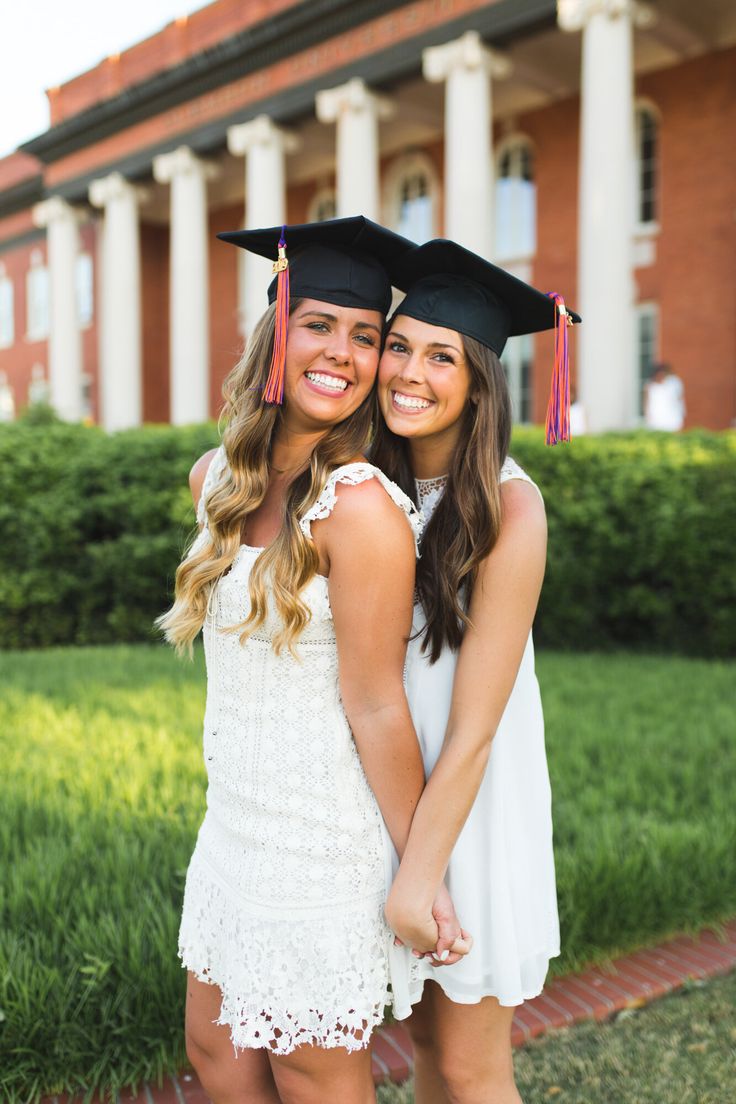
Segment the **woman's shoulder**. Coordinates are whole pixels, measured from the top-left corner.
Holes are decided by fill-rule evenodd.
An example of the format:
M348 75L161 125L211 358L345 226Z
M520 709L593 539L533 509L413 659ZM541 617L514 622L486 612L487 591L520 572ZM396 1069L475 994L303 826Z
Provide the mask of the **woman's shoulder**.
M196 460L189 473L189 483L192 496L197 512L197 519L200 525L204 523L204 503L207 495L214 485L224 469L226 462L225 446L221 445L207 451Z
M300 525L306 536L311 536L311 523L331 516L337 504L341 504L339 515L344 524L358 524L379 527L384 523L390 523L397 515L397 507L409 522L416 542L420 532L420 519L416 506L407 495L378 468L361 457L331 471L320 494L315 502L300 520Z
M538 513L540 508L544 515L544 503L542 494L538 486L528 474L511 456L507 456L501 468L499 475L499 481L503 503L514 501L520 503L529 502L532 515Z

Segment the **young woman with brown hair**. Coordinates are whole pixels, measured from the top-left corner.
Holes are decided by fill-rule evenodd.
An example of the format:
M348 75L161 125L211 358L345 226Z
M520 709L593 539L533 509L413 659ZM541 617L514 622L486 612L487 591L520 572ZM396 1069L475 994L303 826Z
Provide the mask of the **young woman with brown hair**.
M555 406L566 390L566 324L570 316L558 296L555 301L450 241L434 241L413 251L399 265L400 281L410 289L389 324L379 370L379 401L384 421L379 427L370 458L420 504L425 524L417 570L417 602L406 668L407 693L428 776L387 906L387 920L404 943L416 946L444 878L462 923L473 933L473 951L447 970L433 971L424 958L416 968L412 997L417 1003L408 1024L414 1041L416 1104L518 1104L509 1039L514 1006L541 991L550 958L559 953L549 785L540 694L535 676L531 629L546 563L546 521L541 495L529 477L508 457L512 420L508 387L499 358L508 336L559 326ZM551 433L569 437L564 404L552 413Z
M177 572L175 605L159 622L170 642L185 651L203 630L208 680L203 746L208 777L207 809L187 875L179 948L188 976L186 1028L188 1054L214 1104L367 1104L374 1099L368 1043L390 997L389 981L399 1016L409 1009L405 967L382 914L391 876L391 840L401 854L425 776L401 681L414 586L416 511L407 496L363 458L372 420L373 390L391 286L385 271L410 244L358 217L288 230L289 268L282 259L268 309L225 385L225 430L221 447L196 463L190 479L201 530ZM235 232L224 239L275 259L278 230ZM426 951L437 945L437 922L431 914L417 946ZM441 894L436 910L439 918L451 908Z

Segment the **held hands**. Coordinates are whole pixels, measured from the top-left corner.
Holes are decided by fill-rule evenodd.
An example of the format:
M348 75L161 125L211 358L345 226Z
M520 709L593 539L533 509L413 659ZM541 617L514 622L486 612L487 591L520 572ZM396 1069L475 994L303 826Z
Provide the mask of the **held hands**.
M443 882L431 907L421 906L415 899L405 900L396 884L389 895L385 910L387 922L396 935L397 944L411 946L415 956L429 958L433 966L452 965L469 952L472 946L472 937L461 927L449 894Z

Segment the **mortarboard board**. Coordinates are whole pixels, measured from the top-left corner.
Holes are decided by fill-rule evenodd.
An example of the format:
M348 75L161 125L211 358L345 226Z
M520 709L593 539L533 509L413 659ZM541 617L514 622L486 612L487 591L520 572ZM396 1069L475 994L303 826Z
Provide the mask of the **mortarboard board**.
M448 328L479 341L500 356L509 336L532 333L556 328L555 363L547 422L547 441L569 440L569 381L567 339L567 325L581 321L579 315L567 309L561 296L543 293L502 269L452 241L437 238L403 255L394 266L392 276L398 286L410 288L395 312L434 325Z
M277 318L272 367L264 393L264 401L281 403L283 394L283 378L290 297L304 297L343 306L374 310L386 315L390 309L393 270L399 258L413 248L413 243L361 215L316 223L219 233L218 238L274 261L275 277L268 289L268 303L277 302Z

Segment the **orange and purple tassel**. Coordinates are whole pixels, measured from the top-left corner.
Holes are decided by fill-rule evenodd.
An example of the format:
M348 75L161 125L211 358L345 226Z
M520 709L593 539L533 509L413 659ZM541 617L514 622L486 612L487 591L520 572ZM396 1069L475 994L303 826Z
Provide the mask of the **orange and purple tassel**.
M551 292L547 293L555 305L555 341L554 364L546 421L546 445L552 445L565 441L570 441L570 393L568 327L572 321L566 309L562 296Z
M285 227L283 227L278 245L278 258L273 265L273 273L277 275L277 285L276 308L273 355L264 391L263 398L266 403L279 405L283 403L287 338L289 314L289 264L286 254Z

